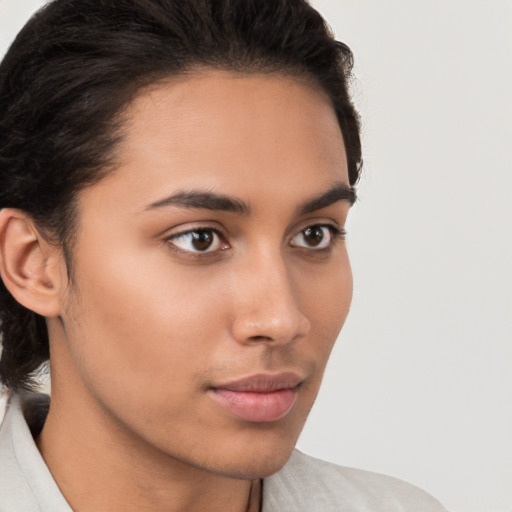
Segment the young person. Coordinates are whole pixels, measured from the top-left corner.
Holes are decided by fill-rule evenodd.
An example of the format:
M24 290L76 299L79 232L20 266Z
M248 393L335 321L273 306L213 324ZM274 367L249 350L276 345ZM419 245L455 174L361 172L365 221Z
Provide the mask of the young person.
M0 433L0 511L274 511L441 511L442 505L419 489L392 478L324 463L293 450L319 388L326 362L349 308L353 283L343 233L362 163L358 119L346 89L353 60L349 48L333 39L320 15L302 0L55 0L35 15L19 34L0 67L0 243L2 357L0 374L10 398ZM51 402L30 392L35 371L49 359L51 371Z

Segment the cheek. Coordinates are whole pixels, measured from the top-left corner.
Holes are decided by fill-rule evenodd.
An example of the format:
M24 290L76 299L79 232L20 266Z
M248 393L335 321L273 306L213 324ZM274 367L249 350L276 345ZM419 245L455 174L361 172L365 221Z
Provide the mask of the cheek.
M348 313L352 297L353 282L349 260L346 251L342 251L332 262L315 272L301 273L298 278L301 288L300 295L301 303L311 322L318 328L337 333L341 328Z
M92 385L115 394L128 392L132 395L164 392L168 389L190 389L190 381L199 377L201 370L207 363L214 335L222 328L217 311L221 306L209 296L214 293L206 283L191 279L187 273L174 271L163 254L149 260L125 254L103 258L78 261L76 276L85 276L77 283L80 318L74 319L75 333L72 342L78 364L82 366L82 376Z

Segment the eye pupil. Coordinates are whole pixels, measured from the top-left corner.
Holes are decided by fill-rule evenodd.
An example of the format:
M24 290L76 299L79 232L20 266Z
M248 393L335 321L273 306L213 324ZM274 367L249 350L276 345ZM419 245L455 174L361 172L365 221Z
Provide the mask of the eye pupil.
M194 248L199 251L204 251L208 249L212 244L214 240L213 232L206 230L198 230L191 233L192 237L192 244Z
M313 246L317 246L323 241L324 237L324 232L321 226L314 226L308 228L304 230L304 238L308 245Z

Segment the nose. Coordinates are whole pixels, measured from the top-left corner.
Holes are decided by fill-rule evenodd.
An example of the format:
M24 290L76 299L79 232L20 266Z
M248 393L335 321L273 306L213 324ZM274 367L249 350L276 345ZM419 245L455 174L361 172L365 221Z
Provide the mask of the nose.
M234 314L232 322L232 334L236 341L242 344L267 343L282 345L294 342L306 336L310 329L310 322L306 315L301 311L297 288L291 274L281 256L268 254L253 258L253 262L247 262L236 270L234 286L236 290L234 297Z

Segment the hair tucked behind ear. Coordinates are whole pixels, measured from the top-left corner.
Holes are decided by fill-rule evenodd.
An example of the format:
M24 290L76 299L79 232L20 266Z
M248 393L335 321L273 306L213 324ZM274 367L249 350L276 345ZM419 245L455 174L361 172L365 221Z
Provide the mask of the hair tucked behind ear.
M361 163L361 149L358 118L348 94L348 82L352 67L352 54L347 46L334 40L322 17L304 0L54 0L36 14L21 31L0 66L0 208L13 207L26 211L64 250L71 276L74 229L78 221L75 206L76 194L83 188L102 179L115 165L117 144L122 134L122 112L141 88L162 79L182 74L198 66L246 72L278 72L307 78L327 94L336 112L345 143L351 186L358 181ZM0 283L0 328L3 350L0 362L0 380L13 388L29 388L32 383L31 376L49 356L48 337L44 319L25 309L12 298L4 284Z

